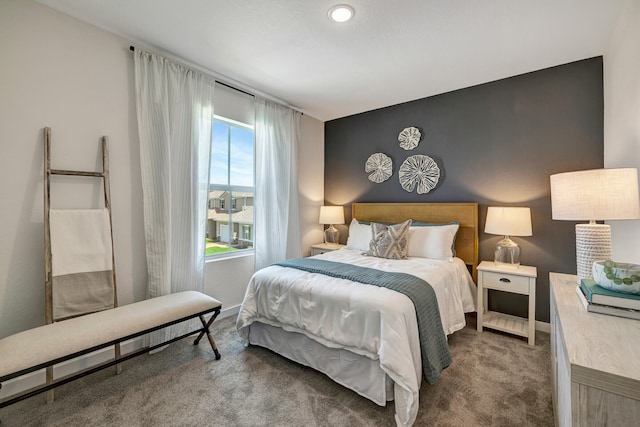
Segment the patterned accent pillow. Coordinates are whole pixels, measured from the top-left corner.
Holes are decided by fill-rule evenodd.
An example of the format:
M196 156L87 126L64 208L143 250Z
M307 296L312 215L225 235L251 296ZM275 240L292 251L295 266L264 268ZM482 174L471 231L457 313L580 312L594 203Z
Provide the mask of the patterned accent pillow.
M370 243L370 248L366 255L390 259L407 259L408 241L409 230L412 222L410 219L402 223L393 225L384 225L376 222L371 223L372 239Z

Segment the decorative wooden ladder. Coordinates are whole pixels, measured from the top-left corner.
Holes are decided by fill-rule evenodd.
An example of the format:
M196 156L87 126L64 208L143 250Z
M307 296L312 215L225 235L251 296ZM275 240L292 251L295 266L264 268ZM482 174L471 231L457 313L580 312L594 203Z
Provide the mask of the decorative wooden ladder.
M52 169L50 156L51 146L51 128L45 126L44 131L44 233L45 249L44 253L45 269L45 317L47 325L54 322L53 313L52 268L52 259L50 225L50 180L52 175L60 175L76 177L94 177L103 179L104 204L109 216L109 227L111 234L113 286L113 308L118 307L117 296L115 258L115 252L113 244L113 239L111 205L109 171L108 136L102 136L102 172L93 172L66 170ZM53 379L53 367L47 367L46 372L46 385L52 384ZM53 389L46 392L46 402L51 403L54 399L54 393ZM116 343L114 349L116 358L120 358L120 344ZM122 369L120 364L116 364L116 374L120 373Z

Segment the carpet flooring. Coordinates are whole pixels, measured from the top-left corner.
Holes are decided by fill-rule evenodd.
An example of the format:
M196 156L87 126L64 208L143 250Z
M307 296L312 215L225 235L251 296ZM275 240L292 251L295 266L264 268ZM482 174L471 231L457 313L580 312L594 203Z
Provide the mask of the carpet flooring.
M213 333L223 358L217 362L205 339L196 347L188 340L183 340L156 354L142 356L124 363L123 374L115 376L110 368L58 388L54 404L46 405L42 394L0 410L1 427L26 426L344 426L395 426L393 401L382 408L311 369L299 365L260 347L246 347L237 334L234 317L217 320ZM431 386L423 381L420 393L420 408L415 426L537 426L553 426L549 334L537 332L535 347L528 346L525 339L490 331L478 334L475 329L475 318L468 315L466 328L448 337L454 363L443 372L440 382Z

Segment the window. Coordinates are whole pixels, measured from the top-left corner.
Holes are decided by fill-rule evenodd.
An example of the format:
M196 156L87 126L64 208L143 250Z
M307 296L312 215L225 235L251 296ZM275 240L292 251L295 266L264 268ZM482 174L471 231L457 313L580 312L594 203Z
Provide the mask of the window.
M242 235L244 239L246 239L250 238L251 234L251 227L249 226L243 225L242 230L243 228L243 233Z
M212 130L211 161L210 165L208 214L206 244L206 255L211 256L237 251L253 249L254 227L253 221L254 193L254 137L253 126L221 117L215 115Z

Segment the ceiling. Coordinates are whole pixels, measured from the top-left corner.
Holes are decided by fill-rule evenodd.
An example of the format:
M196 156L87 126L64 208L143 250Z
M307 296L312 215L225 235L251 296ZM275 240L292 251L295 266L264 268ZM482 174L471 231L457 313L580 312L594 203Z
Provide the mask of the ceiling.
M318 119L325 121L603 54L619 18L631 0L244 0L37 0L41 3L117 34L149 48L168 53L212 72L228 82L274 97ZM328 9L338 3L347 3L355 8L355 19L340 25L327 18Z

